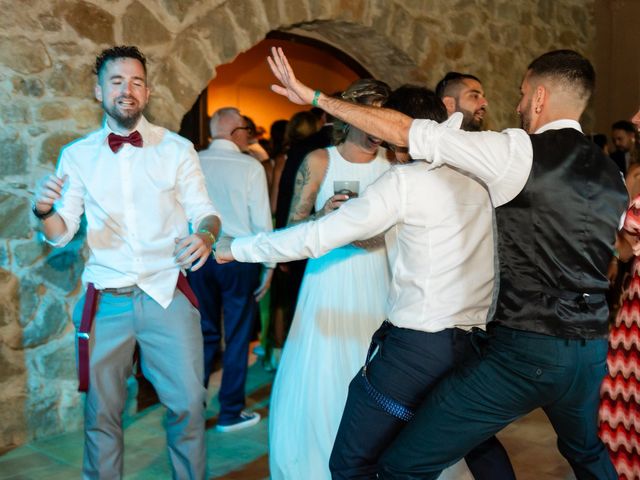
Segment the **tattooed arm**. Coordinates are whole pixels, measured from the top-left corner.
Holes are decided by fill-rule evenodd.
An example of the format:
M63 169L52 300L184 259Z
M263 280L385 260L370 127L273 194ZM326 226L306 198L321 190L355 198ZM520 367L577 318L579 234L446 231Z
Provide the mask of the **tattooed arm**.
M294 225L308 219L314 206L317 196L328 166L328 152L324 149L319 149L308 154L304 159L297 172L294 185L294 191L289 213L288 222L288 226Z

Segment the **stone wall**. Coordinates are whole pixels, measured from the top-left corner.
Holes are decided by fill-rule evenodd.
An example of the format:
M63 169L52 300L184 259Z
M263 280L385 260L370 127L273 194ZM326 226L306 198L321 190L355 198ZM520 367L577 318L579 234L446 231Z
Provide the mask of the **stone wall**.
M593 42L591 0L533 0L525 3L508 0L296 0L19 0L0 0L0 127L0 405L0 448L81 426L81 399L75 389L73 332L69 316L82 287L78 284L84 259L82 234L68 247L54 251L42 243L29 209L32 192L37 180L53 170L60 146L100 125L100 109L92 97L93 81L91 69L96 53L115 43L135 43L149 56L150 82L153 92L148 117L160 124L176 130L182 117L220 66L259 41L271 30L289 30L325 41L351 55L370 71L395 86L407 82L422 82L432 86L446 70L471 71L482 78L491 102L491 121L495 129L515 125L514 107L523 70L532 57L552 48L573 48L590 54Z

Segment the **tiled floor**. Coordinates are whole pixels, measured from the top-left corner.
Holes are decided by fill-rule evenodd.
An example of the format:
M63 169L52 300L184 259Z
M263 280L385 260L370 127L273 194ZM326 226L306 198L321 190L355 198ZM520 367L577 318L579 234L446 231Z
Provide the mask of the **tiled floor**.
M208 413L207 443L208 447L208 470L211 478L231 480L260 480L269 478L267 441L268 433L268 421L261 421L257 426L236 432L222 434L214 430L217 401L211 401ZM499 435L510 455L519 480L566 480L574 478L567 463L558 454L555 443L556 436L542 412L536 411L510 426ZM31 479L64 480L79 478L82 455L82 433L76 432L36 441L0 456L0 479L23 480ZM125 428L125 479L170 479L170 471L165 452L165 439L162 424L163 408L157 406L149 408L135 417ZM254 364L250 369L247 386L249 408L260 412L264 418L268 417L268 403L273 375L265 372L260 365ZM219 382L219 371L212 379L210 394L213 395Z

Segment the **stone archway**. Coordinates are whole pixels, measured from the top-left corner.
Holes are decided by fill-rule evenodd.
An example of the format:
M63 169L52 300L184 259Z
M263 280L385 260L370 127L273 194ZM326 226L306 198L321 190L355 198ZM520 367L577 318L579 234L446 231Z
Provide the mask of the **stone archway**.
M536 0L529 2L486 0L448 2L403 0L121 0L115 3L93 0L1 0L3 14L0 23L0 268L9 273L0 277L0 293L7 297L6 310L20 313L0 318L0 345L13 351L1 353L0 401L9 405L23 404L24 415L11 416L0 428L0 449L8 444L79 427L82 415L73 372L73 329L69 320L71 308L79 294L79 274L82 268L82 237L60 252L44 247L37 235L37 222L29 215L31 193L37 180L53 169L60 146L100 125L100 109L92 98L92 64L98 51L112 44L136 44L149 56L151 84L154 89L149 115L155 122L176 130L183 116L220 66L263 39L270 30L283 30L316 38L345 51L378 77L395 86L411 81L433 85L448 69L470 71L482 78L490 97L493 125L499 129L513 124L512 107L522 71L532 57L551 48L572 48L590 54L594 36L591 25L595 0ZM24 358L24 364L7 370L7 358ZM22 336L22 344L9 343L18 333Z

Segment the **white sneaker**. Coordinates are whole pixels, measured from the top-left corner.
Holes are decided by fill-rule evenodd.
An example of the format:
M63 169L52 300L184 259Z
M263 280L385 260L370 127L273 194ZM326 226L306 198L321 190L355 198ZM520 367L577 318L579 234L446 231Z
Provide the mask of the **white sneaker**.
M230 432L243 429L255 425L260 421L261 417L259 413L255 412L242 411L237 418L232 420L228 423L223 425L219 424L216 425L216 431L223 432Z

